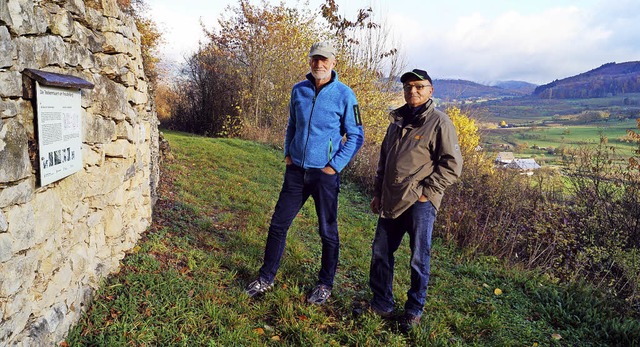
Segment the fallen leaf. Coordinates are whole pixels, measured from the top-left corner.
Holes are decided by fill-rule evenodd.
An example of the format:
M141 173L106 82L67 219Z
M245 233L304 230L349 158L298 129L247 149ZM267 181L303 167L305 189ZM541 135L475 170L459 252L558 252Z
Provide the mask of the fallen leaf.
M562 336L559 334L555 333L550 336L555 340L559 340L562 339Z
M305 321L309 319L304 315L301 315L297 317L300 319L298 320Z
M280 341L280 337L277 335L275 335L271 337L271 340L276 341Z
M494 288L494 294L497 296L504 294L503 293L501 289L500 288L496 288L495 290Z
M537 347L540 345L536 342L534 342L532 346L533 347Z
M252 330L257 333L259 335L264 335L264 333L265 333L263 328L256 328Z

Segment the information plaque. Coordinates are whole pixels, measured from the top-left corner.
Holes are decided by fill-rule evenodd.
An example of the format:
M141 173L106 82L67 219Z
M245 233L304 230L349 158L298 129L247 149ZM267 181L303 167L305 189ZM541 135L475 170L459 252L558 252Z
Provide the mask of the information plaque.
M81 170L83 165L82 156L82 129L81 106L81 91L76 88L66 88L42 85L36 81L36 96L38 120L37 125L39 153L40 181L41 187L61 179Z

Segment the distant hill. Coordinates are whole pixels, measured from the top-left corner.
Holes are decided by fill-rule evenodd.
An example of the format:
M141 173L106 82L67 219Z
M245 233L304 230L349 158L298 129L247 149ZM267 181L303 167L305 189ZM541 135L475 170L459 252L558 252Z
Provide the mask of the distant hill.
M536 89L537 85L527 82L519 81L500 81L495 84L495 86L508 90L517 91L527 95L531 94Z
M492 86L482 84L465 80L441 79L437 79L433 81L435 90L433 96L446 101L454 101L480 99L496 99L514 97L518 97L528 95L535 89L536 85L530 83L518 81L507 81L499 82Z
M613 62L605 64L597 68L581 74L552 82L535 88L533 95L546 99L573 99L596 98L606 97L629 93L640 93L640 61L634 61L632 62L618 63Z

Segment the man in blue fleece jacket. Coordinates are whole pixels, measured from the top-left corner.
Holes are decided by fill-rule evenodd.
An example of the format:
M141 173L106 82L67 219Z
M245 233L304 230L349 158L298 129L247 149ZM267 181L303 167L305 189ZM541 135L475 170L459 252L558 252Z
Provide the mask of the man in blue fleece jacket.
M258 279L250 283L244 291L251 297L262 294L271 288L285 248L287 232L293 220L309 196L313 197L318 218L319 232L322 242L321 266L316 287L308 294L307 301L314 304L323 304L331 294L339 256L339 241L337 217L340 180L339 174L354 156L363 144L364 135L360 113L354 92L347 86L338 80L338 75L333 69L336 64L334 47L328 41L312 44L309 55L309 63L311 70L305 80L294 85L291 94L289 117L284 144L284 151L286 167L283 184L268 231L263 264L259 271Z

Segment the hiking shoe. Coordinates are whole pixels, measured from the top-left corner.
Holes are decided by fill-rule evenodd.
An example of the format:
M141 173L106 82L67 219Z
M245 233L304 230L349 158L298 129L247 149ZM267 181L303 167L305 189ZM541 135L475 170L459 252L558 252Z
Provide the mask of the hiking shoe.
M273 287L273 282L270 283L266 281L261 278L258 279L250 283L245 289L245 294L246 292L249 297L254 297L260 295L264 293Z
M414 314L405 313L401 318L399 322L399 326L400 330L404 333L408 333L410 331L415 327L419 325L421 318L420 316L412 315Z
M307 299L307 302L313 304L320 305L326 302L326 301L329 297L331 294L331 289L327 286L323 284L318 284L310 294Z

